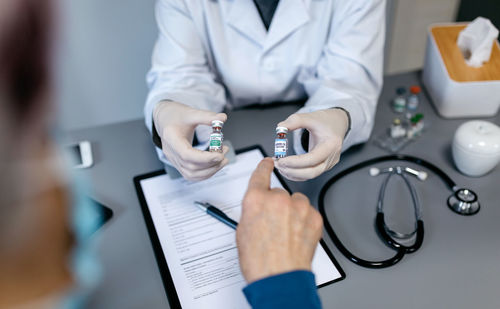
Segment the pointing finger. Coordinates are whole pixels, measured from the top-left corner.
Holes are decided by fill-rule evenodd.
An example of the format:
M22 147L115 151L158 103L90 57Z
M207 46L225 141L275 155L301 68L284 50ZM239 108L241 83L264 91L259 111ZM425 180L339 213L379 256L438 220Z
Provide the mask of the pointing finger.
M270 190L270 176L272 172L274 167L274 161L270 158L264 158L259 164L253 173L249 181L248 190Z

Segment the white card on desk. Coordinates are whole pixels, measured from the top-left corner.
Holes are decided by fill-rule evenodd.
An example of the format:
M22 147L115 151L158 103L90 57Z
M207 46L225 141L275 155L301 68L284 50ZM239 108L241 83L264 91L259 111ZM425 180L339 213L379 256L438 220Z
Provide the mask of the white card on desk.
M254 169L264 156L260 148L254 147L249 150L238 154L236 163L227 166L209 179L201 182L190 182L183 179L171 179L165 174L158 173L135 177L135 181L144 215L153 244L167 293L172 307L180 306L186 309L215 308L219 309L250 308L241 290L247 285L240 271L234 230L203 212L193 204L194 200L214 204L237 222L240 217L242 199L246 191L249 179ZM312 266L316 279L316 285L321 286L342 279L345 275L323 244L317 246ZM271 187L284 187L274 172L271 177Z

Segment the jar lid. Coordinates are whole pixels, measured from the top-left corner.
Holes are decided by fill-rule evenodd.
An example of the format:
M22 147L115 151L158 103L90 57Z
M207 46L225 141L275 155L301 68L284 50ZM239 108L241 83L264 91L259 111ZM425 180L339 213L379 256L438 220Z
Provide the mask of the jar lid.
M222 127L224 123L223 121L217 120L213 120L212 123L212 127Z
M421 87L420 87L416 85L410 87L410 92L413 94L419 94L421 91Z
M284 127L276 127L276 133L288 133L288 128Z
M495 155L500 154L500 127L490 122L479 120L471 121L462 124L455 133L454 142L465 150L474 153L488 155Z

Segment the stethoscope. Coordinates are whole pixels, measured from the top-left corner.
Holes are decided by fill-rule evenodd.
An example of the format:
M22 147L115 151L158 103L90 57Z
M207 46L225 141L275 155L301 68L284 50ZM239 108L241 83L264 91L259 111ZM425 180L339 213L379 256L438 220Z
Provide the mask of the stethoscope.
M394 265L400 261L405 254L415 252L421 247L424 237L424 224L422 218L422 211L416 190L410 181L409 176L413 176L424 182L427 177L427 173L423 171L418 171L409 167L397 166L381 169L374 167L370 168L370 176L388 175L383 179L377 203L375 222L376 230L382 241L396 252L394 256L388 259L379 261L371 261L362 259L354 255L345 247L337 236L326 215L324 199L327 192L338 180L351 173L363 168L387 161L404 161L414 163L427 169L437 175L447 186L453 192L446 201L450 209L459 214L464 215L472 215L478 212L480 208L477 194L472 190L458 187L454 181L444 172L436 166L422 159L412 156L396 154L374 158L357 164L342 171L331 178L320 190L318 208L324 220L325 229L336 246L343 255L351 261L361 266L369 268L385 268ZM400 176L404 181L410 193L415 215L415 227L413 231L409 233L401 233L390 229L385 222L383 208L383 204L386 188L389 181L392 176ZM414 238L413 245L403 245L402 242L410 240Z

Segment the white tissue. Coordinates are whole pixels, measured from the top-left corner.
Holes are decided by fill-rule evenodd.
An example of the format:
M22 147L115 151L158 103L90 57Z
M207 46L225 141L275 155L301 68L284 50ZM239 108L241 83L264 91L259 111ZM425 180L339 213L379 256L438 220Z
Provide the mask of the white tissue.
M490 20L482 17L478 17L473 21L462 31L460 33L458 37L457 44L465 58L468 65L474 67L480 67L485 62L489 61L493 45L499 33L498 29L492 24Z

